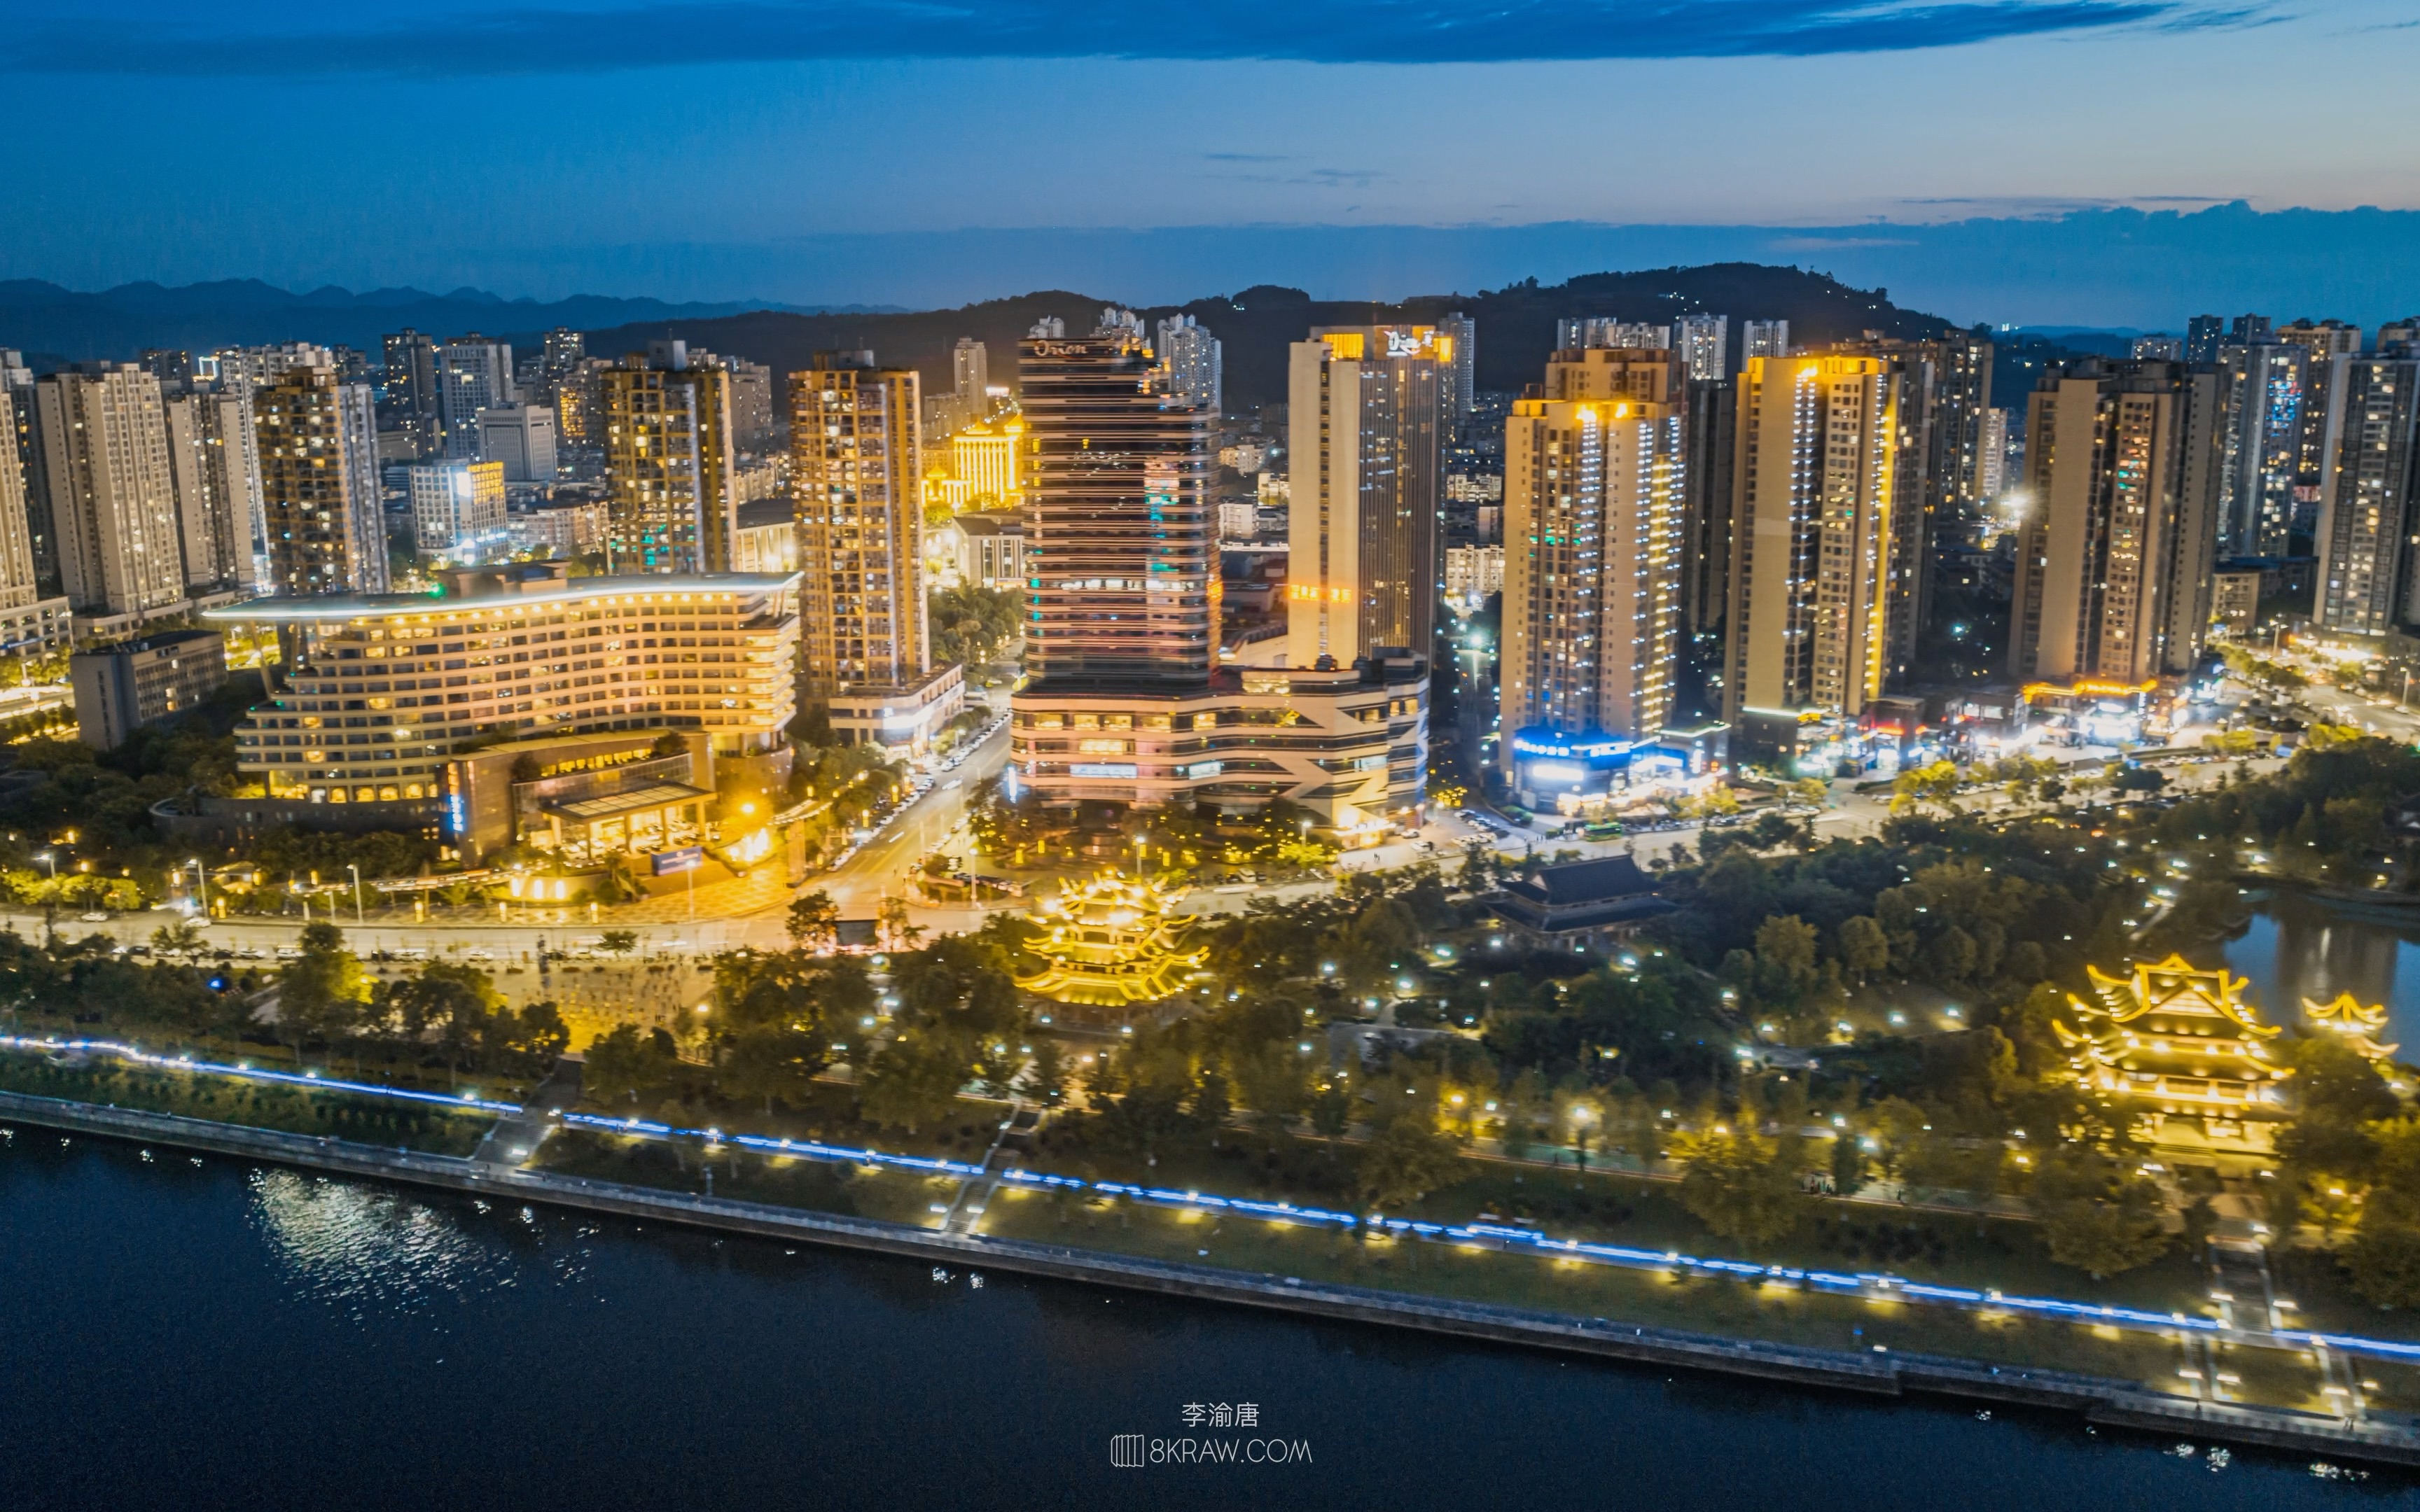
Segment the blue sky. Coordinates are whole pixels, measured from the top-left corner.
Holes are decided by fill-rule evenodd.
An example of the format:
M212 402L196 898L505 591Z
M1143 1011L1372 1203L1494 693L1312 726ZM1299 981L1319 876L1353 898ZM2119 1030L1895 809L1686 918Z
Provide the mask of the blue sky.
M500 291L943 304L1053 285L1150 301L1284 281L1333 295L1390 295L1728 255L1817 266L1957 318L2170 326L2201 306L2378 319L2420 304L2419 215L2279 213L2420 208L2419 20L2408 5L2137 0L1907 4L1797 0L1196 3L1163 6L875 0L520 5L399 0L373 8L285 0L11 0L0 67L16 147L0 157L0 274L93 285L255 275L287 285L473 285Z

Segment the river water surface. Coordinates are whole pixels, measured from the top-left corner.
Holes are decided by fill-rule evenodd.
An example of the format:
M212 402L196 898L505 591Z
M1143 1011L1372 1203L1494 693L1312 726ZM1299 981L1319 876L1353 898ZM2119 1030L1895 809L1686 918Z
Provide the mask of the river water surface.
M2316 1475L2309 1462L2109 1433L2064 1418L1772 1389L1038 1282L820 1251L422 1195L220 1159L120 1146L19 1126L0 1146L0 1508L666 1508L1353 1507L1925 1508L2330 1508L2410 1498L2410 1479ZM1235 1441L1235 1464L1150 1464L1155 1440ZM1111 1439L1140 1435L1142 1467L1112 1468Z

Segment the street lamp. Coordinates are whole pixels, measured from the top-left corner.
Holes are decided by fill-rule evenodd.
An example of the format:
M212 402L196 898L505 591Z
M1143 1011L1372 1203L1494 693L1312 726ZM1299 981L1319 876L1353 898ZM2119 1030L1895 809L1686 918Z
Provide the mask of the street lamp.
M207 889L207 874L199 858L189 858L188 864L194 870L200 893L201 909L205 918L209 918L209 904Z
M43 862L48 866L51 879L55 882L56 875L54 853L46 851L38 855L35 858Z
M364 924L364 914L360 877L357 864L348 863L348 871L351 873L356 903L357 928Z

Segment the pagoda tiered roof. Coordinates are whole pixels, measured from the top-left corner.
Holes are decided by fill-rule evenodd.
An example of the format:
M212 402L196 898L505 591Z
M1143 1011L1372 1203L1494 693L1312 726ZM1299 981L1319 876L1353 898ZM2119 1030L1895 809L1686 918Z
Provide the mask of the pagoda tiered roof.
M2400 1046L2378 1042L2377 1032L2386 1026L2389 1012L2384 1004L2363 1006L2355 995L2348 990L2325 1006L2306 997L2301 1001L2305 1018L2319 1029L2335 1034L2369 1060L2384 1060Z
M1181 995L1207 958L1207 949L1184 946L1192 920L1169 912L1174 896L1156 882L1106 872L1065 887L1058 897L1040 905L1036 920L1047 933L1027 948L1047 963L1040 973L1017 980L1020 988L1055 1001L1111 1008L1140 1007Z
M2164 1112L2226 1119L2282 1117L2280 1084L2292 1072L2274 1063L2270 1042L2281 1032L2242 998L2246 980L2220 968L2200 969L2175 954L2161 962L2137 964L2126 977L2086 968L2095 1002L2071 995L2068 1005L2076 1024L2053 1023L2080 1083L2107 1096L2127 1099Z

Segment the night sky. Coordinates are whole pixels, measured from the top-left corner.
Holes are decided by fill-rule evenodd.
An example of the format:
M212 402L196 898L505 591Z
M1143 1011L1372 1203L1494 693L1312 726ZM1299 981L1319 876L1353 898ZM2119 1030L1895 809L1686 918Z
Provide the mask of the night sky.
M2420 206L2419 22L2409 3L1868 3L1828 0L1187 3L892 1L524 6L405 0L370 7L272 0L12 0L0 54L12 148L0 156L0 274L91 286L255 276L287 286L473 285L512 296L580 292L935 305L1057 285L1146 302L1280 281L1326 295L1393 295L1729 256L1807 265L1958 319L2172 327L2201 306L2380 320L2420 301L2420 215L2277 213Z

